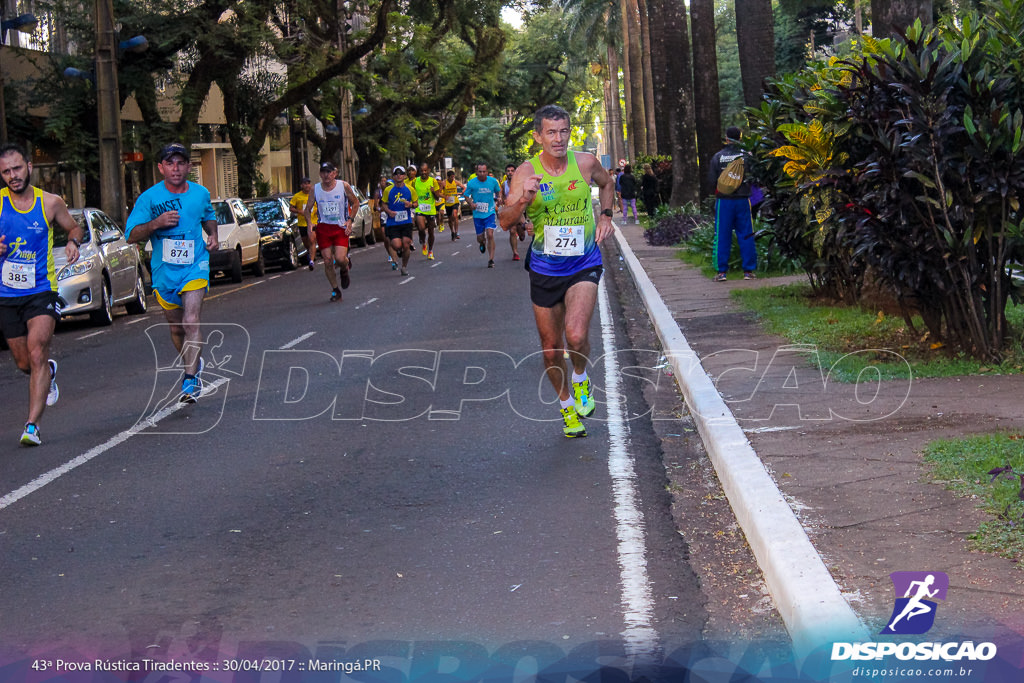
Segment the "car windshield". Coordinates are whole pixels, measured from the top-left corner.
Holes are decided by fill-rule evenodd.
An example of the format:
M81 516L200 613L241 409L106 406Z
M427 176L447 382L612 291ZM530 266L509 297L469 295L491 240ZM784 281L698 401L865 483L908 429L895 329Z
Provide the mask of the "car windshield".
M84 231L84 236L80 243L85 244L89 242L91 238L91 232L86 228L84 211L71 209L70 214ZM58 226L52 229L53 247L55 248L67 246L68 233Z
M253 214L257 222L261 224L276 221L282 221L286 220L281 204L278 200L270 200L246 202L246 205Z
M217 221L219 225L226 225L234 223L235 219L227 202L219 201L221 202L213 202L213 206L216 216Z

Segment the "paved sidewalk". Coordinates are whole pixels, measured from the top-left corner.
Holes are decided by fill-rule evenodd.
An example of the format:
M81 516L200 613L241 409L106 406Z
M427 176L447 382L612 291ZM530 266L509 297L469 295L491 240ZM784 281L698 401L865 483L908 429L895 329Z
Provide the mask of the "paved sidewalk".
M626 224L619 229L691 347L803 527L842 594L873 637L884 627L894 603L891 571L940 571L949 574L950 588L928 639L964 636L1020 645L1024 632L1024 571L1009 560L968 550L967 537L984 518L970 500L958 498L938 484L929 483L920 455L923 445L936 438L1005 430L1024 430L1024 377L985 376L856 385L827 383L790 342L765 334L752 316L739 310L729 297L730 289L777 285L780 280L743 281L737 272L725 283L715 283L676 257L676 248L647 246L639 226ZM780 570L758 557L765 574Z

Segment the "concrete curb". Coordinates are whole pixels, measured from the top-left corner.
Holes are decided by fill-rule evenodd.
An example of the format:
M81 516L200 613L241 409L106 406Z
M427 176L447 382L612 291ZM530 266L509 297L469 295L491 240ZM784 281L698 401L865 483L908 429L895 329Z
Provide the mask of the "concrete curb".
M650 278L616 224L615 238L622 256L643 300L725 492L752 549L799 656L806 656L815 649L836 641L852 642L869 640L866 628L843 597L808 536L750 444L738 423L688 343Z

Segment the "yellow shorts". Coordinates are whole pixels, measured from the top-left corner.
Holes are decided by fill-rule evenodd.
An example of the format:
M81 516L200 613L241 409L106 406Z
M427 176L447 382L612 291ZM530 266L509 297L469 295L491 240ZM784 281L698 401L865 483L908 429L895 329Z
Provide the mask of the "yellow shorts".
M181 293L203 289L208 289L209 284L207 279L196 279L187 283L178 290L161 294L161 292L154 290L157 300L161 307L166 310L172 310L182 307Z

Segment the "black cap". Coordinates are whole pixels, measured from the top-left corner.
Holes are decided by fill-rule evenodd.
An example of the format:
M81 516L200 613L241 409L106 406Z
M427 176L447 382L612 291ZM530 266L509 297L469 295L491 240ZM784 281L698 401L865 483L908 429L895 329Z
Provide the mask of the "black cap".
M320 172L328 171L327 172L338 170L335 164L329 161L323 161L320 166Z
M187 150L183 144L178 142L174 142L166 145L161 149L158 155L158 161L161 162L165 161L175 155L180 155L186 162L190 160L190 158Z
M308 177L304 177L300 178L299 183L300 185L306 183L311 183L311 179Z
M726 131L726 140L731 141L740 142L741 140L742 133L740 128L736 126L729 126Z

